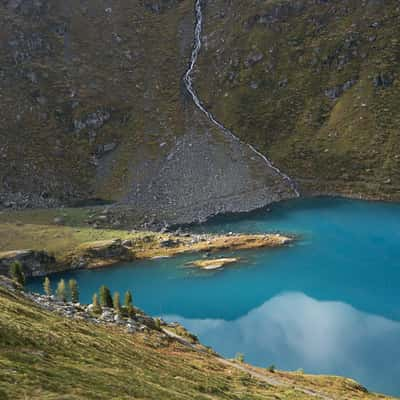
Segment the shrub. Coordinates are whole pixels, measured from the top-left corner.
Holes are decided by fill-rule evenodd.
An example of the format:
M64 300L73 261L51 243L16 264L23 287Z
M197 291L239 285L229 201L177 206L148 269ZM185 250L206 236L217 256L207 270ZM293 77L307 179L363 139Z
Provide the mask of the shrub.
M44 291L47 296L51 296L52 292L50 279L47 277L46 276L43 283L43 287Z
M104 286L101 286L99 291L100 303L102 307L108 307L112 308L113 306L113 299L112 299L110 290L107 286L103 285Z
M20 262L18 261L14 261L10 266L10 270L9 272L12 279L23 287L25 284L25 276L22 270L22 266Z
M121 311L120 296L119 292L115 292L113 298L113 306L116 313L120 314Z
M70 279L69 282L69 288L71 297L71 301L74 303L78 303L79 301L79 291L77 281L74 279Z
M267 369L269 372L274 373L276 369L277 368L273 365L270 365Z
M235 357L235 360L242 363L244 362L244 354L242 353L237 353Z
M99 302L98 295L95 293L93 296L92 301L93 309L92 307L92 312L95 314L101 314L102 310L102 308Z
M161 329L161 322L160 318L155 318L154 322L155 324L155 329L160 331Z
M67 294L66 287L64 279L61 279L58 284L56 291L56 295L59 300L65 302L67 301Z

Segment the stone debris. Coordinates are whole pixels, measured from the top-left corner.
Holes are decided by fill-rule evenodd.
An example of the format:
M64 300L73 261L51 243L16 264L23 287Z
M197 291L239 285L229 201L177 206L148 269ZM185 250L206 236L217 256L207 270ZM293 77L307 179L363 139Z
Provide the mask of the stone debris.
M93 304L83 305L79 303L65 302L60 301L54 296L41 295L36 293L27 293L23 292L24 296L40 306L50 311L55 312L67 318L76 319L80 319L97 324L110 325L114 325L126 328L126 332L131 333L140 332L144 332L157 329L155 320L151 317L146 315L140 310L135 307L135 315L131 316L127 318L118 313L112 308L106 307L102 307L102 313L96 316L93 312ZM161 320L161 326L168 326L168 324Z

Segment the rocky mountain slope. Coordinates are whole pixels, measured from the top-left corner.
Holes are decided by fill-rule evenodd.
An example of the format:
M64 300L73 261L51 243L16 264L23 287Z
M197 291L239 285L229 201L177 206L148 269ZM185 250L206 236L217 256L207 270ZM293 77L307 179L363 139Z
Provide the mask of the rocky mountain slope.
M141 315L129 323L111 322L110 311L104 321L93 322L96 318L85 311L86 307L50 302L42 297L22 294L19 290L15 290L5 278L0 278L0 398L5 399L38 399L42 400L59 399L194 399L198 400L215 399L267 399L293 400L318 399L359 399L367 400L388 399L388 397L368 393L365 389L350 379L308 375L301 373L270 372L266 369L257 369L242 363L229 362L200 346L204 350L198 351L189 343L190 337L182 340L175 335L161 332L148 317Z
M400 9L398 1L384 0L356 0L242 1L208 0L205 9L205 48L201 55L197 79L200 95L211 110L242 139L254 143L299 183L303 193L336 193L382 198L399 198L400 122L397 111L400 103L399 76L400 43L396 32L400 19Z
M133 2L101 0L72 1L26 0L0 0L0 102L0 201L3 206L49 206L84 203L91 199L118 202L129 206L142 216L168 222L187 222L203 219L218 212L245 211L295 195L290 186L246 146L226 136L196 108L182 81L192 50L195 23L194 0L144 0ZM206 0L201 2L203 14L203 45L193 76L195 86L206 107L245 143L249 143L268 156L279 168L297 181L302 193L336 193L398 199L399 178L397 172L400 159L399 117L396 111L399 103L398 72L399 45L396 33L400 11L395 0L263 1Z

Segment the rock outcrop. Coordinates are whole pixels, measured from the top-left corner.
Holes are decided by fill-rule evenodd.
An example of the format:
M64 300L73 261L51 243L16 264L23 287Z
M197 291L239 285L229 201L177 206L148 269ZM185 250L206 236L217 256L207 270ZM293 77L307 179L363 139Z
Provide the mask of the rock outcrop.
M68 263L74 268L83 268L87 267L91 268L111 265L120 262L134 260L134 253L130 250L131 244L125 244L119 239L114 239L112 240L108 240L84 243L68 258Z
M53 272L56 262L55 257L43 251L27 250L17 250L0 253L0 274L8 274L11 264L18 261L22 266L24 274L28 277L43 276L50 272Z

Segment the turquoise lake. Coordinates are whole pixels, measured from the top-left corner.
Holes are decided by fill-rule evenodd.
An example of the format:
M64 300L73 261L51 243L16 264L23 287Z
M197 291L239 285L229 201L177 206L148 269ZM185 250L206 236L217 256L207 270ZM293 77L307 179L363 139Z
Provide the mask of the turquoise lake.
M178 321L198 336L202 342L226 357L234 357L236 353L243 353L247 362L266 367L273 364L279 369L294 370L301 368L308 373L334 374L354 378L371 390L400 396L400 204L358 201L335 198L285 201L273 206L270 212L265 211L232 217L219 217L204 225L190 229L197 232L279 232L299 235L297 240L292 246L276 249L218 253L242 257L240 263L218 271L204 271L187 267L184 263L202 257L197 254L167 259L136 262L100 270L70 272L51 276L53 283L60 278L77 278L81 293L81 302L91 302L92 295L103 283L122 294L129 288L134 292L134 303L151 315L160 316L169 321ZM42 278L29 281L29 290L41 291Z

